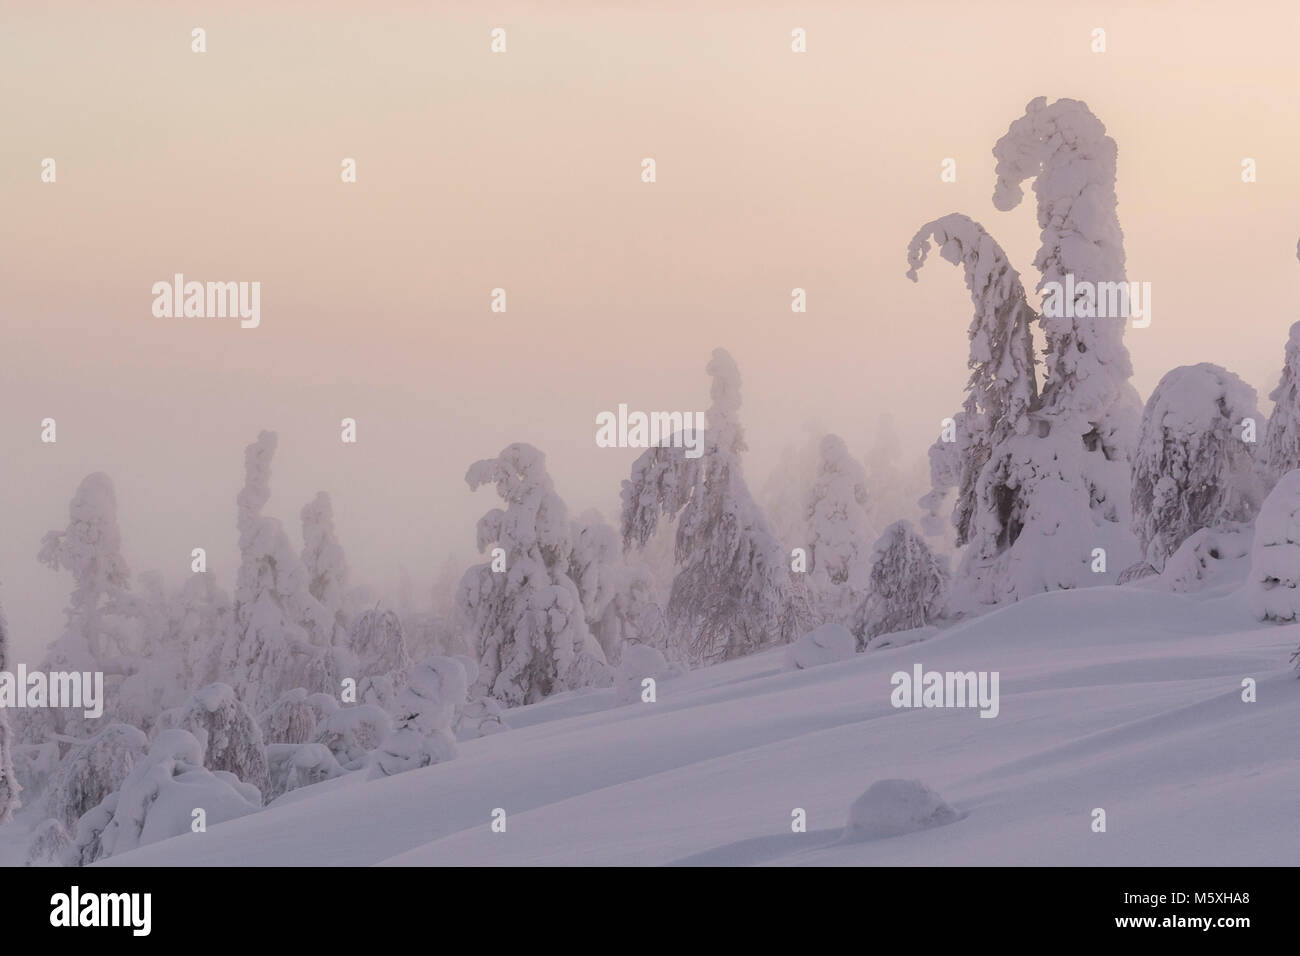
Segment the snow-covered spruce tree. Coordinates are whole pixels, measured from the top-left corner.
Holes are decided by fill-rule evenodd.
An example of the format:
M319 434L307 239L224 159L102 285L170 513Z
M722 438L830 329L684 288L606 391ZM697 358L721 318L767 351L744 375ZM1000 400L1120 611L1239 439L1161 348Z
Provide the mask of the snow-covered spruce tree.
M146 735L136 727L114 722L105 727L89 739L74 746L60 764L48 787L45 796L46 813L72 833L81 817L119 787L136 764L147 753L148 743Z
M234 610L235 627L221 654L219 671L251 709L259 713L269 708L284 691L297 687L323 692L330 679L325 650L313 642L304 622L332 620L329 614L310 592L308 571L294 551L279 521L260 513L270 495L270 469L277 442L275 433L263 431L245 451L245 483L237 498L241 563L237 574Z
M804 518L808 530L808 576L810 596L815 618L820 622L847 623L866 595L870 573L870 557L876 536L869 517L870 497L867 491L865 469L850 454L843 440L838 435L826 434L819 444L820 459L814 481L804 498Z
M116 698L112 690L121 676L131 672L138 657L131 646L135 623L130 615L130 571L122 555L113 482L104 473L93 473L83 479L70 503L68 527L61 531L49 531L42 539L38 559L53 570L67 569L73 574L74 588L65 611L66 622L61 636L51 645L41 669L48 671L104 672L106 705ZM41 708L20 710L23 737L34 744L57 732L84 738L93 732L79 709Z
M944 613L949 577L945 559L933 554L922 538L907 521L898 521L888 527L876 543L871 556L870 592L857 612L851 627L859 650L864 650L876 636L922 627L936 620Z
M1286 473L1300 467L1300 321L1291 326L1284 356L1284 364L1278 384L1269 396L1274 405L1258 455L1258 468L1266 492ZM1300 244L1296 253L1300 259Z
M304 545L301 558L308 575L308 591L315 600L304 607L309 618L305 623L313 643L325 649L329 656L330 680L333 685L343 676L350 676L357 663L348 643L350 616L348 606L357 597L358 589L349 588L349 571L343 550L336 536L331 499L327 493L320 492L301 511L302 530Z
M466 674L462 663L451 657L432 656L421 661L413 670L410 682L398 698L393 730L374 755L374 776L388 776L455 758L457 750L453 728L457 710L466 700Z
M177 714L167 720L167 726L188 731L203 745L203 765L210 770L229 772L240 780L257 788L260 794L266 791L268 781L266 751L260 727L249 710L230 685L223 683L214 683L197 691Z
M395 612L375 608L363 612L353 621L348 638L350 653L357 662L358 702L373 703L391 712L399 690L408 682L412 662L408 652L401 620Z
M577 585L589 628L599 643L608 663L613 666L619 663L624 645L631 642L661 647L666 639L666 625L662 611L655 599L653 583L649 572L642 565L628 563L621 552L618 534L597 510L589 509L573 523L569 575Z
M1142 545L1145 563L1159 573L1182 542L1199 529L1252 520L1261 498L1249 443L1242 440L1244 419L1259 420L1255 390L1231 372L1209 362L1175 368L1164 376L1146 403L1133 464L1132 508L1134 532Z
M1250 574L1246 588L1246 594L1256 617L1261 620L1282 623L1290 623L1300 619L1300 469L1288 472L1281 477L1263 502L1256 520ZM1300 659L1300 649L1294 659Z
M609 683L611 676L599 644L588 628L578 588L568 573L571 549L569 516L545 469L545 455L530 445L518 443L506 447L498 457L475 462L465 476L471 490L491 483L508 507L492 509L478 523L478 548L482 552L492 548L502 551L505 570L493 571L494 560L468 569L461 580L457 602L473 633L480 662L479 689L512 706L531 703L562 690Z
M732 357L724 349L715 349L706 369L713 379L704 452L699 458L686 458L683 448L663 446L649 449L633 465L631 478L623 483L622 535L625 547L642 546L651 538L662 516L677 517L676 559L680 569L673 582L666 612L670 633L670 651L680 652L692 665L722 661L795 640L806 628L811 616L803 584L792 581L786 554L751 496L743 477L739 456L746 448L738 414L740 403L740 375Z
M954 416L956 441L936 440L930 451L932 490L921 503L934 516L952 488L958 489L951 520L956 532L955 545L962 548L970 542L973 519L979 506L978 480L994 449L1013 435L1028 435L1038 399L1032 325L1038 317L1028 304L1020 277L1000 245L978 223L961 214L951 214L923 225L908 247L909 277L915 282L926 260L932 236L943 259L962 267L975 312L968 331L970 349L967 394L960 412Z
M5 709L0 708L0 824L9 822L14 811L20 806L19 795L21 789L18 784L13 763L13 749L15 742L12 732L7 722ZM8 627L3 611L0 607L0 672L6 672L8 668Z

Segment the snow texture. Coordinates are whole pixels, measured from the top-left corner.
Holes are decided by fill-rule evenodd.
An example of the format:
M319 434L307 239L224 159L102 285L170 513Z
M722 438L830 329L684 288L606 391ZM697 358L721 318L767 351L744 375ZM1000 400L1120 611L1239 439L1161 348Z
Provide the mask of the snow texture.
M805 669L852 658L857 651L856 640L851 632L841 624L827 623L809 632L787 648L784 659L786 668L794 670Z

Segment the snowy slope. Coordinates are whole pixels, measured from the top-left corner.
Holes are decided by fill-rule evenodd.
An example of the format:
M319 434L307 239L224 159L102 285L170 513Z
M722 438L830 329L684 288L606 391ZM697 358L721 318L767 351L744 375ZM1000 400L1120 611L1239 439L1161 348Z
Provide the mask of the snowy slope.
M802 671L782 671L783 648L661 682L658 703L614 705L612 690L572 694L510 712L513 731L464 743L456 760L373 782L358 773L294 793L258 813L113 857L106 865L250 865L740 864L825 865L864 864L1295 864L1300 858L1300 829L1293 823L1300 778L1300 683L1287 658L1300 640L1300 626L1255 625L1238 596L1204 598L1135 588L1106 587L1046 594L949 628L928 640ZM839 843L850 805L874 782L886 778L918 779L962 814L956 822L903 836ZM893 709L889 676L918 662L927 669L1000 671L1000 716L982 720L977 710ZM1107 812L1108 833L1092 833L1090 812L1098 806ZM494 834L489 825L494 807L507 810L507 832ZM807 810L808 833L791 833L791 810ZM1244 677L1258 680L1258 703L1240 700Z

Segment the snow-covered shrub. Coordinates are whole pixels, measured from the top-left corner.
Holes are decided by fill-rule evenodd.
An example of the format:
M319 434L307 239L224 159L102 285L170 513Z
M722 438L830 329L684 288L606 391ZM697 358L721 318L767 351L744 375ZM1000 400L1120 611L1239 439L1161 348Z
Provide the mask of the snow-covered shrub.
M599 644L589 631L577 585L569 575L571 544L567 510L545 469L545 455L530 445L519 443L506 447L497 458L478 461L467 471L466 480L472 490L491 483L508 507L491 509L478 523L478 545L481 552L495 546L504 552L505 571L492 571L493 561L470 568L461 581L457 602L475 634L480 665L479 689L511 705L535 702L557 691L608 684L611 675Z
M936 793L918 780L886 779L875 782L851 806L844 834L844 840L856 840L892 837L954 822L961 816Z
M829 663L851 659L858 649L854 635L844 626L831 622L823 625L809 632L787 648L784 660L786 669L805 669Z
M398 697L392 732L377 750L374 761L375 775L389 776L454 758L457 751L453 728L457 710L466 700L466 674L463 665L453 657L432 656L423 660L413 669L410 682Z
M1247 593L1254 613L1259 620L1287 623L1300 619L1300 468L1284 474L1264 501L1256 520Z
M787 554L754 501L743 478L740 456L747 448L738 415L740 404L740 374L732 357L724 349L715 349L706 369L713 380L702 456L689 459L682 447L662 446L649 449L634 462L630 479L623 482L622 535L625 547L643 547L652 537L662 517L677 518L676 557L680 570L674 578L666 612L670 626L670 658L680 653L693 664L712 663L749 654L766 647L790 642L802 633L811 616L803 583L792 580Z
M148 739L142 730L122 723L111 723L89 739L73 746L60 763L48 787L45 800L46 812L70 831L74 830L79 819L111 793L118 789L135 765L148 751Z
M75 857L72 838L59 820L47 817L33 832L28 845L25 862L25 866L63 866L73 862Z
M853 630L859 650L865 649L868 643L878 635L921 627L939 618L944 612L949 577L945 560L933 554L924 541L907 521L899 521L887 528L875 545L872 556L870 593L855 615Z
M198 690L170 725L188 731L203 745L203 765L212 771L225 771L262 792L267 785L267 766L265 748L261 730L256 720L231 686L223 683L215 683Z
M268 747L269 789L265 802L269 803L285 793L340 776L346 773L326 746L316 743L298 744L273 744Z
M1229 371L1208 362L1174 369L1165 375L1149 398L1143 416L1133 468L1133 529L1144 551L1145 561L1159 571L1181 543L1199 529L1251 520L1261 499L1249 442L1242 441L1244 419L1259 420L1255 390Z
M273 744L303 744L312 739L317 721L317 712L307 700L308 696L305 688L295 688L284 693L269 710L263 713L258 721L264 742L268 747Z
M876 538L869 514L871 500L867 491L865 470L850 454L843 440L838 435L828 434L821 440L816 476L804 499L804 516L808 534L808 586L816 620L846 623L865 597L868 586L872 545Z
M199 741L187 731L174 729L162 731L152 742L147 756L137 763L118 791L87 813L78 824L77 842L83 864L191 831L194 808L203 808L208 826L253 812L261 806L260 794L253 786L240 782L232 773L208 771L202 764L203 749Z
M1170 591L1186 593L1235 580L1239 585L1239 565L1248 564L1254 534L1249 526L1227 525L1221 527L1201 529L1187 538L1167 560L1158 580L1159 586Z
M376 749L389 735L392 723L388 714L375 704L358 704L353 706L340 707L322 716L318 722L313 742L325 745L345 770L358 769L364 765L370 752Z

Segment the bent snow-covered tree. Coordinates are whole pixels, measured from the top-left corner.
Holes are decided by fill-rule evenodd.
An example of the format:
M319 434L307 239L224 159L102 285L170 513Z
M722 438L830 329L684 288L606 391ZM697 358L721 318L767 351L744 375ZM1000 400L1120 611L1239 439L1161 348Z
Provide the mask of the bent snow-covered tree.
M734 360L725 350L716 348L706 369L713 379L703 455L688 459L681 447L656 446L643 453L633 465L631 478L623 483L622 535L625 547L642 547L649 541L662 517L677 517L676 560L680 569L673 581L666 610L673 649L693 664L712 663L749 654L762 648L795 640L806 629L810 616L803 587L792 582L784 551L746 487L739 458L746 447L739 419L740 376Z
M909 278L916 282L929 250L929 239L933 237L944 260L961 265L975 311L968 332L970 347L967 394L961 410L955 417L955 441L937 440L930 450L932 490L921 503L933 516L952 487L958 489L952 517L958 548L968 544L978 503L978 480L994 449L1013 435L1026 435L1030 429L1030 413L1037 407L1038 397L1032 326L1038 316L1028 304L1020 277L1000 245L978 223L961 214L951 214L922 226L908 247ZM972 551L997 553L996 544L982 542ZM1009 517L1021 509L1010 503L999 514ZM1003 528L994 538L1008 537Z
M512 706L535 702L556 691L609 683L611 676L599 644L588 628L578 587L569 575L571 547L568 513L545 468L545 456L531 445L516 443L505 448L498 457L475 462L465 476L471 490L491 483L508 507L492 509L478 523L478 550L501 549L492 561L470 568L462 578L456 601L476 637L480 668L478 688Z
M889 526L876 543L871 556L870 592L856 613L851 628L861 651L877 636L922 627L939 618L944 613L949 577L945 559L934 555L921 537L906 520L901 520Z
M1249 521L1258 509L1261 498L1250 446L1243 438L1243 421L1259 419L1255 390L1231 372L1210 363L1175 368L1164 376L1146 403L1133 465L1133 529L1143 549L1145 563L1158 572L1163 569L1167 558L1194 532L1228 523Z
M1116 304L1129 302L1122 234L1116 212L1116 146L1099 120L1079 101L1063 99L1049 105L1041 97L1032 101L995 146L998 179L993 204L1005 212L1023 199L1022 181L1033 177L1042 243L1034 263L1041 275L1037 288L1044 296L1041 320L1046 346L1045 377L1034 401L1024 379L1015 395L1028 417L996 444L978 473L968 522L959 509L957 522L966 524L968 542L954 588L958 606L993 604L1017 600L1042 591L1101 583L1108 578L1093 573L1092 556L1099 545L1120 559L1134 548L1128 529L1130 513L1130 460L1141 404L1129 381L1132 369L1122 336L1129 316ZM971 471L949 462L940 471L941 481L954 481ZM1023 348L1015 345L1009 354L1023 357Z
M828 434L820 442L820 459L815 480L804 499L804 519L808 529L809 591L818 621L846 624L866 595L870 573L870 556L876 536L869 516L870 502L864 467L851 456L843 440L838 435Z
M392 732L374 754L374 776L388 776L455 758L457 750L453 729L457 710L466 701L467 677L464 666L456 659L444 656L429 656L413 668L409 685L398 695Z

